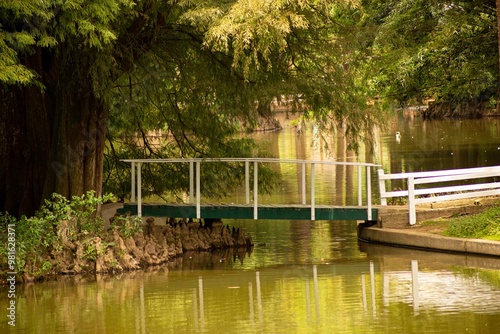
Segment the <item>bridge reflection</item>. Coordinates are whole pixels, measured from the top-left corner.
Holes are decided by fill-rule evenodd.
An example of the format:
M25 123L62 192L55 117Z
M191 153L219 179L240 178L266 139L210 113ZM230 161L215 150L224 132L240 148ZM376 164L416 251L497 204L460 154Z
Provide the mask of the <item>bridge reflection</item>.
M357 304L366 316L377 318L393 305L405 304L413 310L413 314L417 315L423 311L438 310L442 312L455 312L459 309L475 312L497 311L497 303L487 303L500 296L500 291L496 291L488 285L475 282L471 285L451 271L419 271L419 260L411 260L408 264L409 270L386 271L375 261L366 261L349 264L344 263L338 264L298 266L284 271L282 267L270 268L249 272L207 274L180 281L173 280L165 289L165 298L170 290L179 292L182 287L187 288L185 306L191 305L190 323L194 332L206 332L211 330L219 317L226 316L234 307L234 312L245 309L247 315L239 314L238 318L252 328L251 332L255 331L264 332L268 330L268 322L275 323L275 319L269 319L280 315L280 311L274 307L288 302L296 314L282 314L284 321L303 316L307 324L318 326L328 326L337 311L343 314L353 307L346 305L346 311L340 307L346 303ZM141 287L140 294L141 306L136 319L136 333L143 333L144 320L148 315L143 305L149 303ZM302 299L288 299L291 293L302 296ZM339 281L336 279L348 275L350 281Z

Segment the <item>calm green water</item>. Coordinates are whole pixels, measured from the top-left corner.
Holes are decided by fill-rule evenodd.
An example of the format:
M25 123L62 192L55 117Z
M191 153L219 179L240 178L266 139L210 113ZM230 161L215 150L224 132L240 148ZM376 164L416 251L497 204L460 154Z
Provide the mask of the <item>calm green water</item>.
M0 333L423 333L497 333L500 325L500 259L426 252L357 243L355 222L229 221L230 225L244 228L252 236L257 245L250 254L228 251L210 254L187 254L163 268L114 276L74 277L16 287L16 327L7 326L8 304L7 287L3 287L0 296ZM497 120L451 121L422 122L396 119L385 133L380 133L374 156L362 147L359 160L381 163L387 172L480 166L500 164L500 127ZM329 136L322 142L312 128L308 128L300 137L291 129L272 134L258 134L279 157L357 159L336 136ZM326 169L319 174L318 185L338 195L334 200L328 197L321 200L348 203L355 202L357 171L345 168L340 171ZM296 169L281 167L285 176L279 197L297 197ZM395 131L401 132L401 141L396 142Z

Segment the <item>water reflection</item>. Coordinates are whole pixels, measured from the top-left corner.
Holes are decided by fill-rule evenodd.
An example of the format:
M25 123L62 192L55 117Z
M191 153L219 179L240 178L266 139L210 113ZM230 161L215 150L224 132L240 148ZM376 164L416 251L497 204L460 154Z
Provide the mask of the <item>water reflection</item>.
M411 118L398 117L391 121L388 131L379 136L380 143L377 158L382 164L387 173L393 173L432 170L477 167L496 165L500 164L500 119L450 120L441 120L425 121L420 118L409 119ZM400 132L400 141L399 146L395 136L396 132Z
M27 287L19 296L19 323L12 333L63 332L86 333L128 333L132 331L139 333L255 333L304 333L315 332L322 333L397 332L413 332L412 328L446 328L436 332L449 333L450 328L455 333L477 332L494 333L500 322L500 288L485 281L477 275L472 276L453 270L446 264L429 260L430 254L419 253L408 259L391 255L381 263L378 259L295 266L285 266L245 271L227 270L199 271L201 270L126 274L77 283L67 279L56 284L43 283ZM457 319L470 319L468 330ZM463 256L451 256L457 264L463 261ZM429 266L441 269L429 271ZM29 319L22 315L29 314Z
M252 221L227 221L232 225L245 228L257 245L251 253L234 250L206 253L187 253L165 267L111 276L60 278L54 281L19 287L17 295L17 327L8 329L6 322L0 322L0 332L23 333L222 333L419 333L496 333L500 324L500 259L484 257L434 253L367 244L356 242L356 222ZM362 145L359 160L381 162L387 172L480 166L499 163L500 126L497 120L425 122L396 119L387 132L379 135L375 157ZM290 129L279 133L264 134L278 157L306 159L334 158L349 161L358 159L347 147L346 141L335 134L318 139L323 135L306 128L299 137ZM328 203L357 203L358 169L347 168L318 170L317 190L323 188L338 196L320 199ZM299 203L302 197L301 168L282 166L284 197L294 196ZM8 302L7 294L0 294L0 310L5 310ZM394 135L400 131L400 144Z
M358 155L349 149L346 140L341 134L342 129L337 129L336 133L318 133L312 124L303 127L302 132L298 134L295 128L289 125L286 119L280 119L285 128L281 132L255 134L255 138L276 157L292 159L308 159L371 162L380 164L386 173L412 172L500 165L500 119L446 120L427 120L398 116L388 121L388 127L383 131L377 129L372 151L370 144L361 143ZM318 175L316 187L321 204L356 205L358 196L357 189L359 170L350 166L337 167L331 166L321 166L321 170L316 171ZM301 187L298 175L303 173L295 168L283 166L280 171L283 176L283 184L280 196L288 200L296 197L296 203L300 202ZM391 188L403 187L400 181L395 181ZM373 182L373 189L377 189Z

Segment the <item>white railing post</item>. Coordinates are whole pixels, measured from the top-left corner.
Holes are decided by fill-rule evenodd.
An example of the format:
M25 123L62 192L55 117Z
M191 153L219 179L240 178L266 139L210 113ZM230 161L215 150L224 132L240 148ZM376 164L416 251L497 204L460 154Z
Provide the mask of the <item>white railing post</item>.
M142 217L142 179L141 162L138 162L137 165L137 215L140 217Z
M256 161L254 161L254 195L254 219L257 220L258 218L258 162Z
M245 194L246 202L245 202L247 205L250 204L250 197L249 180L250 180L249 173L249 160L247 159L245 159Z
M386 206L387 204L387 200L385 197L386 190L385 181L383 178L384 174L384 170L382 169L378 169L377 171L378 175L379 185L379 189L381 205Z
M132 162L131 165L131 202L135 202L136 198L136 179L135 166L135 162Z
M412 225L416 224L416 213L415 192L415 183L414 176L409 176L407 181L408 185L408 200L409 220L409 224Z
M201 193L200 188L201 188L200 184L201 180L201 163L198 159L196 162L196 218L199 219L201 218Z
M370 222L372 219L372 202L371 183L371 168L370 166L366 166L366 179L367 185L366 183L367 211L367 217Z
M193 204L194 202L194 161L190 159L189 164L189 204Z
M315 175L315 164L313 163L311 163L311 220L314 221L315 219Z
M306 187L306 166L305 162L302 162L301 165L302 178L301 179L302 198L302 205L306 205L307 201Z
M360 165L358 165L358 206L362 206L362 166Z

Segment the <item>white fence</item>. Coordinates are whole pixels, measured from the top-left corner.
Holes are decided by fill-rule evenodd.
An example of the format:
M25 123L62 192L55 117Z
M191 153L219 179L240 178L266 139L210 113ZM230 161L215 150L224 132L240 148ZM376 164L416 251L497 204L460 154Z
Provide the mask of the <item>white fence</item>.
M416 205L418 204L478 197L500 195L500 182L494 182L494 177L500 177L500 166L494 166L492 167L486 167L423 172L407 173L385 174L383 169L378 169L379 188L381 201L381 205L387 205L387 198L400 197L408 197L409 221L410 225L416 224ZM416 189L416 185L426 185L449 182L468 183L462 181L475 179L488 179L493 182L473 184L454 185L438 187L437 186L424 188L422 186ZM386 191L386 181L399 179L406 180L408 189L402 190Z
M184 159L125 159L121 161L131 163L131 202L137 202L138 215L142 217L142 174L141 169L143 163L189 163L189 178L190 182L189 193L189 203L196 205L197 218L201 217L201 174L201 163L219 163L223 162L240 163L244 163L245 167L245 204L250 205L250 164L253 164L253 197L254 219L258 219L258 206L259 202L258 193L258 163L289 163L301 165L302 170L300 183L302 192L301 204L306 206L306 165L310 165L310 198L311 220L315 220L316 195L315 186L315 165L322 165L358 166L358 206L362 206L362 184L363 169L365 169L366 189L366 201L368 220L371 220L372 213L371 168L381 166L370 163L342 162L335 161L282 159L264 158L225 158L213 159L188 158Z

